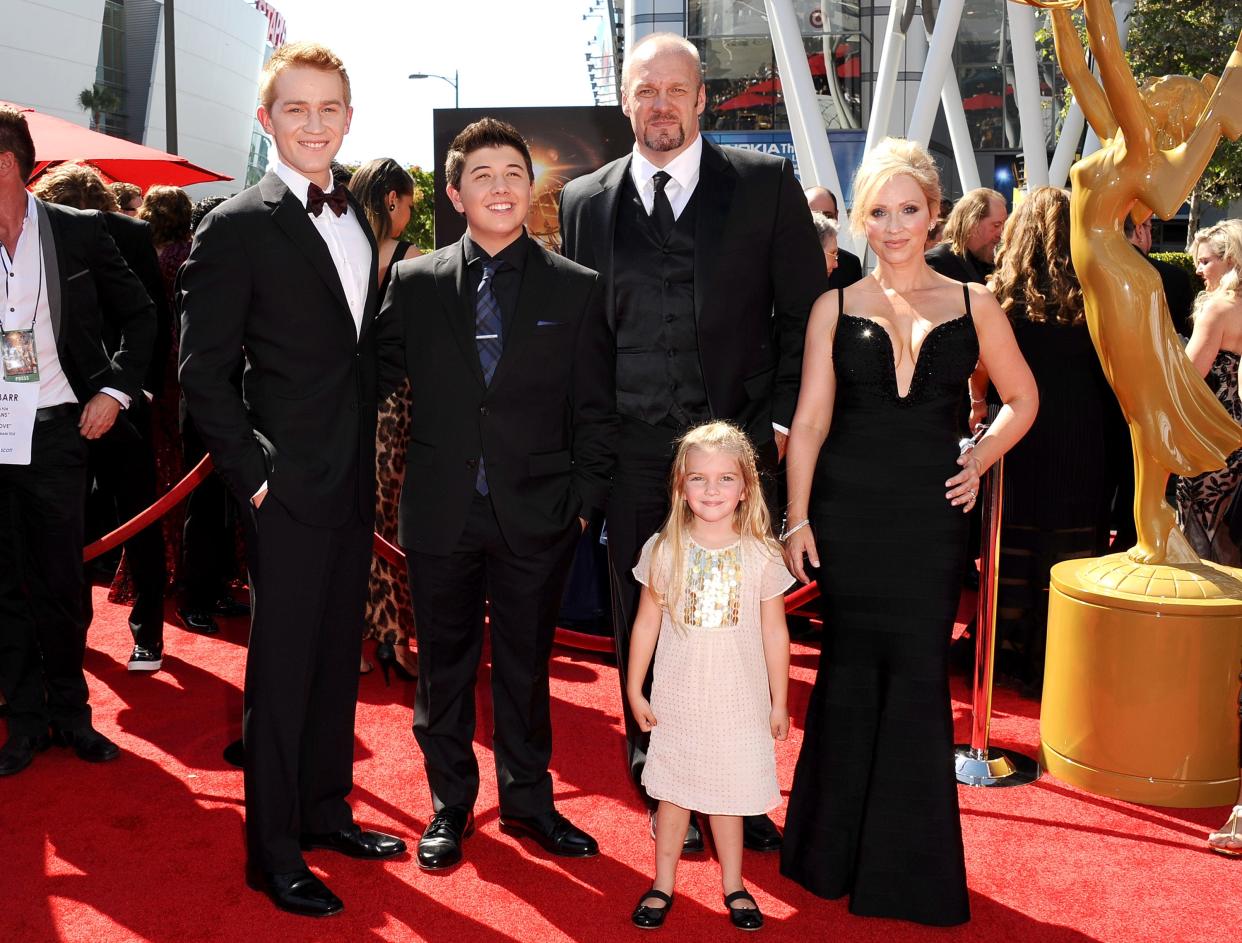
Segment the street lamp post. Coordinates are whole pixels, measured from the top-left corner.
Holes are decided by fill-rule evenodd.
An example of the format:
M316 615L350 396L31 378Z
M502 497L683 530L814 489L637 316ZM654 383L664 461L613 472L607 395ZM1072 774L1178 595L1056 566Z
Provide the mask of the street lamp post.
M433 78L441 79L452 86L454 90L455 102L455 108L460 108L459 91L459 71L455 70L453 79L443 75L431 73L416 73L408 75L408 79L415 80Z

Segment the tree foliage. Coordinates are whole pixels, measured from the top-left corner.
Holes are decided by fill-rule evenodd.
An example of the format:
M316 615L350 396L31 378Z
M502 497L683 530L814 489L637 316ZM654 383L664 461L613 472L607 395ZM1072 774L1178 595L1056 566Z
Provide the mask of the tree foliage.
M105 113L116 112L120 107L120 101L116 94L106 87L99 85L82 90L79 94L77 104L91 115L91 130L104 130L102 119Z
M407 168L414 180L415 188L411 219L403 234L403 239L413 244L426 253L434 249L434 174L417 166Z
M1137 0L1131 18L1127 56L1136 79L1140 84L1149 78L1177 74L1199 78L1208 73L1218 77L1238 40L1242 24L1242 4L1217 0ZM1203 202L1220 205L1242 198L1242 143L1222 140L1196 188L1196 193Z

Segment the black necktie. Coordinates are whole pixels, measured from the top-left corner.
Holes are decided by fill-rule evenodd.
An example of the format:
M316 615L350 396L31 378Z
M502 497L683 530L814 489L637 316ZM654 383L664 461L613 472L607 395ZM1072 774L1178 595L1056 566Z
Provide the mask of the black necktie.
M493 284L495 273L505 267L504 261L492 259L482 262L482 275L475 300L475 314L476 346L485 383L490 384L503 350L502 325L502 312L494 291ZM487 495L489 491L486 475L484 458L480 454L476 472L476 489L480 494Z
M324 205L328 205L337 217L343 216L348 207L348 196L345 188L337 185L330 194L326 194L318 185L311 183L308 188L307 201L307 212L317 217L321 215Z
M655 188L652 217L660 237L665 240L671 232L675 224L675 219L671 205L665 190L667 183L672 179L670 174L662 170L656 172L652 178Z

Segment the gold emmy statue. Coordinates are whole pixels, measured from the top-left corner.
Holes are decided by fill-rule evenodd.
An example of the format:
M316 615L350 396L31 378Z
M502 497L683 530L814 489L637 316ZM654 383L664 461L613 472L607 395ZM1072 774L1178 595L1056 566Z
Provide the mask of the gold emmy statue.
M1041 721L1041 761L1053 776L1099 794L1158 805L1196 807L1231 804L1238 791L1238 676L1242 643L1242 572L1202 562L1179 530L1164 494L1169 474L1188 476L1222 468L1242 442L1242 429L1234 423L1187 357L1171 323L1158 274L1125 239L1122 226L1127 213L1140 222L1153 212L1168 219L1182 206L1222 138L1242 136L1242 37L1220 79L1167 76L1138 87L1125 59L1109 0L1082 0L1089 43L1100 77L1093 76L1069 11L1081 2L1019 1L1050 9L1058 60L1083 112L1102 145L1071 168L1071 252L1084 295L1089 330L1105 373L1130 426L1134 459L1137 544L1124 553L1058 564L1052 571L1044 694Z

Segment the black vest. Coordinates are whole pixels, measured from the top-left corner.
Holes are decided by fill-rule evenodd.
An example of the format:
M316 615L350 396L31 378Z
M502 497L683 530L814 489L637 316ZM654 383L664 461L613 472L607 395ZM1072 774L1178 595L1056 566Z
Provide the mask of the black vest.
M618 414L648 423L684 428L711 417L699 357L694 305L694 235L698 188L692 196L667 239L662 242L627 171L619 202L613 253L617 352L616 386Z

